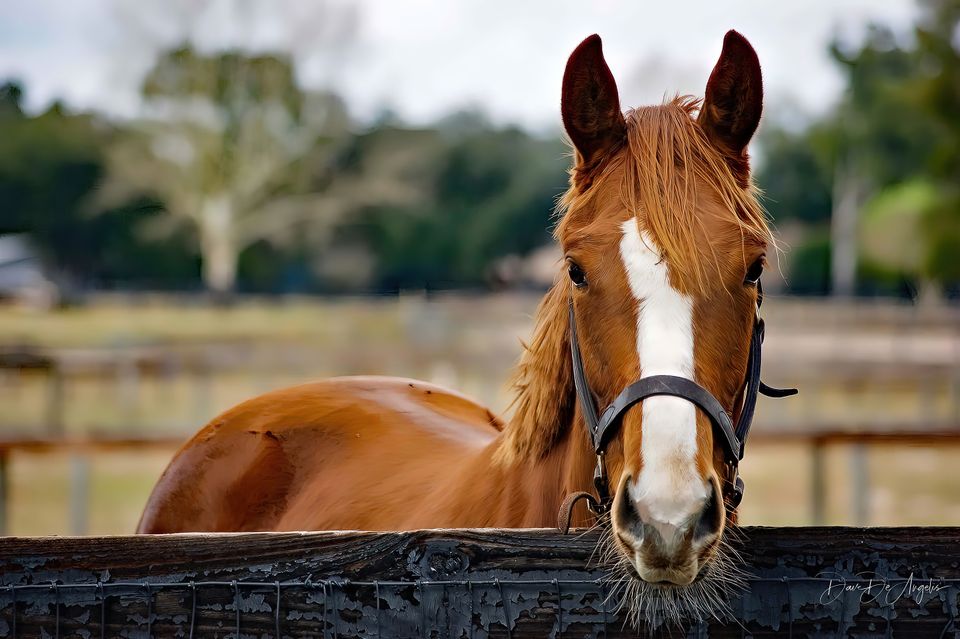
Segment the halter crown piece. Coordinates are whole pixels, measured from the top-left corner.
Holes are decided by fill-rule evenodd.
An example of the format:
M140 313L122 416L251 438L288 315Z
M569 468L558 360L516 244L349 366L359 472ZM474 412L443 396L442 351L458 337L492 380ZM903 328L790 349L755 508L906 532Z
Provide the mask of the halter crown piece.
M729 414L718 400L706 389L688 378L670 375L655 375L644 377L623 389L615 399L598 416L594 395L586 378L579 346L572 297L569 303L570 346L573 373L578 402L586 424L597 459L594 477L595 496L587 492L572 493L564 501L560 509L559 526L564 532L568 532L573 505L581 499L586 500L590 511L598 517L608 512L612 501L609 489L605 461L606 447L620 428L623 414L635 404L651 396L666 395L683 398L699 407L709 418L724 447L729 473L722 492L727 512L734 512L742 499L744 484L738 473L738 465L744 454L744 448L754 415L758 393L777 399L797 394L797 389L779 389L768 386L761 381L761 349L764 336L764 320L759 316L763 293L758 281L758 299L751 340L741 408L735 425Z

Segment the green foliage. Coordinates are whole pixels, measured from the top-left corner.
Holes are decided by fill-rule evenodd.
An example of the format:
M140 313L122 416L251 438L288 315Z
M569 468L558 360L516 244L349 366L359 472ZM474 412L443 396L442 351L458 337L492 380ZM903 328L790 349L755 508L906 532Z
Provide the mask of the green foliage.
M875 26L868 31L866 39L855 52L847 52L839 45L834 45L833 54L848 75L848 86L845 97L833 115L837 156L851 158L858 168L874 185L881 186L901 181L915 174L929 158L937 130L928 104L919 96L919 89L924 79L917 52L901 47L888 29Z
M886 188L864 206L860 225L862 254L865 262L874 264L880 272L885 270L909 277L928 277L936 272L931 263L930 254L931 245L926 233L930 217L939 198L938 190L927 180L915 179Z
M829 289L831 276L830 271L830 263L831 259L829 233L827 229L820 227L810 233L805 241L793 249L790 254L790 264L787 281L789 289L792 293L802 295L818 295Z
M10 119L14 119L23 117L22 104L23 94L23 90L19 83L8 81L0 86L0 119L5 120Z
M488 284L492 264L505 255L523 255L550 241L554 201L566 186L567 150L558 138L539 138L516 128L494 126L477 112L455 113L426 128L405 127L387 113L369 130L357 133L340 98L328 93L310 93L299 86L292 60L284 55L240 51L200 52L186 46L162 54L142 82L146 117L121 124L65 112L58 104L36 117L23 113L23 89L13 82L0 86L0 233L28 232L53 266L80 282L98 286L196 288L201 271L210 288L229 290L237 276L242 290L275 291L474 287ZM960 47L957 43L960 0L922 0L923 12L910 38L896 38L889 29L874 26L856 46L836 42L830 51L844 72L847 87L839 102L801 130L778 127L772 112L759 140L757 180L774 221L809 229L790 254L789 291L807 294L826 293L830 286L830 225L835 193L861 199L859 291L887 292L960 286Z
M860 269L860 290L889 290L890 277L912 278L912 288L926 288L931 283L946 289L960 283L960 186L960 57L956 37L960 23L960 0L923 0L923 13L910 40L898 40L888 28L873 26L857 47L834 44L831 52L846 74L847 90L839 104L801 132L788 132L774 128L763 135L764 161L757 178L766 191L768 208L776 221L794 220L817 225L829 222L836 179L853 179L866 185L871 202L862 210L861 227L865 259ZM923 203L916 199L923 184ZM808 254L799 262L812 265Z
M764 130L761 142L765 155L757 174L757 182L763 188L765 208L776 222L796 220L806 223L817 224L829 221L831 210L831 192L832 178L829 165L823 161L823 152L818 146L814 131L806 131L802 134L795 134L782 129Z
M0 233L27 233L54 270L73 281L100 286L182 283L189 275L189 269L182 266L190 253L178 244L163 245L145 239L139 231L142 222L157 213L157 203L148 200L122 201L106 209L98 205L95 196L105 170L102 149L113 133L109 127L89 116L67 114L58 104L36 117L27 117L21 109L22 91L16 84L8 83L0 88L0 170L0 200L3 204L0 219Z
M277 251L299 252L307 241L318 255L325 253L336 230L350 216L367 207L384 203L408 203L418 199L402 176L407 166L396 159L410 153L381 153L344 162L340 158L352 140L345 105L332 93L307 93L298 85L292 62L287 56L233 51L201 54L188 47L162 54L142 85L150 116L135 123L111 152L111 176L118 191L125 189L158 197L170 218L164 227L168 232L189 228L197 237L205 286L221 298L234 289L239 267L263 286L265 269L250 266L261 261L250 255L244 268L242 254L256 244L260 255L267 244Z
M524 254L550 241L549 230L555 200L565 187L565 148L559 141L537 139L515 128L496 129L486 126L442 137L427 166L428 194L425 203L415 208L394 207L373 212L364 234L378 260L377 271L378 286L389 289L415 287L440 288L483 285L490 265L495 258L509 254Z
M930 211L924 222L924 232L929 244L926 262L926 268L932 279L946 285L960 286L960 196L948 192Z
M0 137L0 201L4 201L4 215L0 224L0 232L30 231L35 241L45 247L69 251L73 223L81 215L84 199L102 175L102 166L98 148L98 134L89 118L66 116L57 105L35 119L22 116L18 106L6 112L2 122L4 135ZM67 258L65 264L69 264L71 259L57 250L57 254Z
M206 101L227 115L226 119L235 123L242 121L246 111L276 101L280 102L288 113L298 118L303 102L303 95L295 79L293 65L288 56L276 54L253 55L234 50L212 55L200 55L193 48L184 46L162 55L144 80L142 92L147 99L170 99L178 102L185 98L195 98Z
M144 91L162 118L117 128L89 116L67 115L58 107L32 119L22 114L20 87L11 84L0 89L0 113L6 135L0 138L0 196L6 204L0 232L29 232L57 267L80 282L103 287L196 288L202 245L202 204L207 193L231 193L235 226L223 228L236 246L240 289L256 291L427 288L481 286L487 283L491 261L506 254L524 254L549 241L553 207L566 182L567 149L559 140L537 138L515 128L496 128L476 113L457 114L427 129L405 128L387 119L362 135L349 134L341 104L330 96L323 111L336 122L312 130L290 124L316 116L316 99L297 90L288 60L263 56L247 58L231 52L210 58L182 48L162 57L145 81ZM371 267L342 282L329 273L347 270L354 255L370 255ZM262 125L282 122L309 136L264 138ZM283 107L284 119L265 112L271 99ZM296 208L281 206L294 200Z

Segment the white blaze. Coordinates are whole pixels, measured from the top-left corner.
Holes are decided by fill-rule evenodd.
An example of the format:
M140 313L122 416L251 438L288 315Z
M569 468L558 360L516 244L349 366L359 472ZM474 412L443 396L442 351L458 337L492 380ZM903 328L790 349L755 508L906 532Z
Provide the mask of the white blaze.
M691 515L701 510L709 488L696 470L697 445L696 408L690 401L670 396L655 396L644 400L642 407L642 470L628 488L643 520L657 527L665 541L671 539L675 530ZM666 374L694 379L694 343L691 298L671 287L667 265L661 259L657 247L646 232L641 233L637 219L631 218L624 222L620 251L631 290L638 304L637 347L642 377Z

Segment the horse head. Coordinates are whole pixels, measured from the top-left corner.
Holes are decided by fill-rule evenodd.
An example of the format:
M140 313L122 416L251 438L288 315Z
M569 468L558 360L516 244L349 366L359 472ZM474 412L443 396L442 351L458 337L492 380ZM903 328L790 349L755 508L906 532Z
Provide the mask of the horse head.
M614 402L626 386L647 378L690 380L716 400L717 410L736 422L744 409L752 339L758 322L759 282L773 240L751 182L747 146L760 121L763 81L754 48L739 34L730 30L701 101L682 96L660 106L621 110L616 83L605 61L599 36L588 37L570 56L563 79L562 116L574 153L569 190L561 202L562 217L555 233L565 255L570 316L583 386L578 412L589 428L586 403L603 407ZM731 444L716 417L683 393L654 393L621 408L616 429L599 451L613 499L609 509L610 550L619 565L645 582L664 588L693 585L712 574L723 578L724 537L728 523L735 520L736 449L731 473Z

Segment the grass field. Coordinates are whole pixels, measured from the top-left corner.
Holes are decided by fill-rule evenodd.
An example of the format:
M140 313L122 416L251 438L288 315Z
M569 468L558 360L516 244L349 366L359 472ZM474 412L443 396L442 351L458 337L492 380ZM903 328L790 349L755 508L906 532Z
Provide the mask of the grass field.
M508 295L479 298L421 298L255 301L224 309L185 304L171 306L168 300L109 301L85 308L42 314L0 308L0 347L29 343L43 348L82 371L67 377L63 419L68 433L104 432L186 436L219 412L262 391L333 375L376 373L424 378L462 390L502 413L511 399L506 381L520 351L519 340L528 336L537 296ZM765 367L772 382L801 385L802 396L785 402L761 402L757 428L816 428L828 423L850 428L884 428L891 424L958 423L957 372L949 357L960 358L959 329L948 319L912 318L899 308L818 310L815 305L783 302L772 310ZM960 446L940 449L878 447L869 451L870 524L960 524ZM742 469L747 484L742 523L777 525L810 524L810 455L803 445L752 445ZM20 453L10 457L9 532L16 534L66 534L69 530L70 456ZM90 534L132 532L149 491L170 455L111 453L93 457L88 521ZM46 424L50 382L44 374L0 371L0 436L41 434ZM827 455L828 488L827 522L837 524L852 523L848 447L835 447ZM192 364L142 371L124 365L109 373L82 373L90 357L113 361L145 348L179 362L214 361L209 369ZM858 364L863 375L837 383L832 356L860 352L880 363ZM895 374L901 358L927 377Z
M960 462L960 447L943 450L928 448L907 449L877 448L869 453L871 487L869 508L871 525L960 525L960 474L955 470ZM740 522L747 525L806 525L811 523L809 455L803 447L790 445L755 445L741 468L747 486ZM152 452L147 454L112 453L99 455L94 459L88 516L89 534L121 534L133 532L150 490L168 461L169 454ZM70 460L68 455L19 454L12 458L10 497L10 533L20 535L68 534L69 529L69 502ZM850 452L849 447L839 446L828 453L826 463L830 489L826 510L827 522L836 525L852 525L850 485L847 463Z
M368 300L358 299L326 302L322 305L304 299L251 301L224 308L189 303L171 304L169 297L147 298L138 299L135 305L122 301L107 300L86 306L49 312L7 307L0 312L0 335L6 343L23 343L50 346L86 347L118 345L156 341L184 341L285 339L310 341L328 339L331 325L326 319L330 313L351 313L354 319L363 318L363 308L374 308L378 306L375 299ZM357 327L364 332L375 331L377 322L373 323Z

